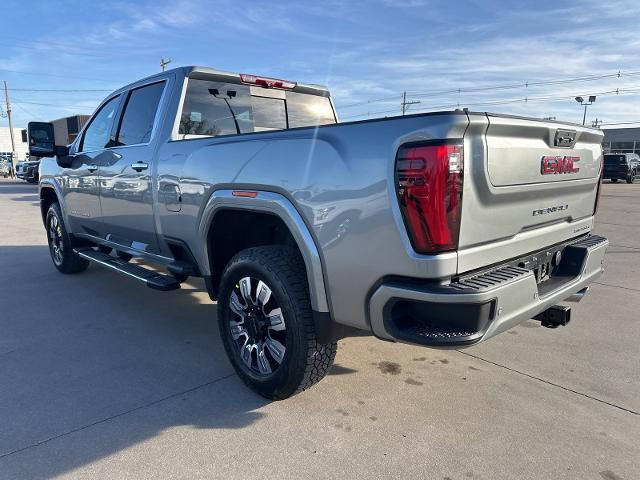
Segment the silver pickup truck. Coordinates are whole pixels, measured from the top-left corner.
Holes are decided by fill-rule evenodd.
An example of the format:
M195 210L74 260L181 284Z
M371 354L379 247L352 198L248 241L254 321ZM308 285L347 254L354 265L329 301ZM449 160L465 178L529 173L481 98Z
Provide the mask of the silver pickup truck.
M41 209L53 263L63 273L81 273L92 261L163 291L175 289L189 277L202 277L211 298L217 302L220 336L239 378L260 394L273 399L284 399L317 383L331 368L339 339L363 329L381 339L441 348L472 346L534 317L550 328L568 323L571 309L559 302L580 299L601 271L608 240L591 234L602 169L601 131L577 125L462 110L339 123L328 90L320 86L198 67L184 67L158 74L123 87L104 100L73 144L57 145L51 123L29 123L29 153L43 158L40 168Z

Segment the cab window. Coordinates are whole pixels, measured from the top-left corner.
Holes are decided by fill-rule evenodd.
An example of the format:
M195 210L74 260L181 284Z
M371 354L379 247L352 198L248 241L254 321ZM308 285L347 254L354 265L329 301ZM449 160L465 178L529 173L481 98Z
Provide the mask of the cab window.
M160 82L134 89L130 93L125 108L117 138L117 146L123 146L149 143L165 82Z
M101 108L95 115L86 129L80 147L80 151L85 152L104 149L108 142L118 107L120 96L114 97L104 104Z

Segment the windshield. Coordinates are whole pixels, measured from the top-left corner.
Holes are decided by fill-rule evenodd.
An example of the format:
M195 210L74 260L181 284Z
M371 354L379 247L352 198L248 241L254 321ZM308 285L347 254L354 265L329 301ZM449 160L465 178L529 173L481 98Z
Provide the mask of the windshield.
M246 85L235 84L190 78L180 118L179 134L186 138L193 136L214 136L256 132L336 123L331 103L328 97L281 90L270 90L262 89L252 94L252 88Z

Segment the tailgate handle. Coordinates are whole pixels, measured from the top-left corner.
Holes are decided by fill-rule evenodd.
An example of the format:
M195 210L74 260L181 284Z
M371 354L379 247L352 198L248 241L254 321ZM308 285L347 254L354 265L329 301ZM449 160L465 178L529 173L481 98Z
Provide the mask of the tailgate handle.
M573 147L576 141L576 131L561 129L557 129L555 135L554 146L559 147L563 147L568 148Z

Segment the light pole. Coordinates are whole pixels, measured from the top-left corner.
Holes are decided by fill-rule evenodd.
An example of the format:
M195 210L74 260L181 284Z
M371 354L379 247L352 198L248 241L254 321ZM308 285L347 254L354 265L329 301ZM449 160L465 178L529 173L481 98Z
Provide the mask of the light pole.
M584 105L584 112L582 125L585 125L586 121L586 117L587 107L592 104L596 102L596 96L593 95L588 97L588 101L586 103L583 97L579 96L575 97L575 99L580 105Z

